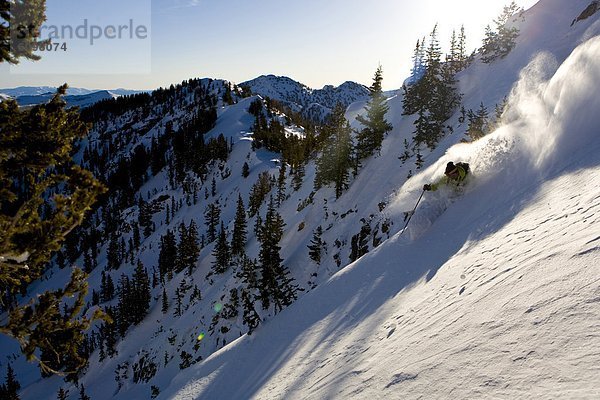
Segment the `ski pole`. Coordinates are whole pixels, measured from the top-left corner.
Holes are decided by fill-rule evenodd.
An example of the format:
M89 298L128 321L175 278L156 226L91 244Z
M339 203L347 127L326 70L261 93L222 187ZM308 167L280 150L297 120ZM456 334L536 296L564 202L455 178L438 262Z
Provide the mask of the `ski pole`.
M415 206L411 212L407 220L405 225L402 230L399 236L403 234L408 225L418 206L425 192L425 190L423 190Z

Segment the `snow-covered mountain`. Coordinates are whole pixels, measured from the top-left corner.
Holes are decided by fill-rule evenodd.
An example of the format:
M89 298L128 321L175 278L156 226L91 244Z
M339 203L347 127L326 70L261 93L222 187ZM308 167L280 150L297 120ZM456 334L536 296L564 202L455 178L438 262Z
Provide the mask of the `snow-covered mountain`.
M56 87L46 86L33 87L29 86L24 86L20 87L0 89L0 94L5 94L13 98L17 98L21 96L28 96L45 95L49 93L55 93L57 88ZM99 89L92 89L69 87L67 90L67 95L76 96L89 94L100 91ZM111 89L110 92L119 95L129 95L139 93L144 91L119 88L120 89Z
M506 57L485 65L477 60L457 76L464 109L476 109L482 102L490 109L507 97L507 108L495 131L474 143L462 143L467 126L459 111L446 123L453 129L433 151L424 153L424 167L417 172L413 158L400 163L405 141L412 139L414 116L403 116L401 93L389 99L387 119L394 127L385 139L380 155L369 158L339 200L330 186L314 192L315 162L309 162L299 186L288 173L281 182L283 196L278 209L286 224L280 246L283 263L302 290L297 301L280 312L257 310L264 321L249 336L241 315L233 315L233 290L242 290L238 266L219 274L212 273L214 244L205 244L192 272L183 271L152 288L150 311L142 322L129 328L111 356L96 347L80 380L91 399L157 398L161 399L486 398L597 398L600 394L600 291L600 143L597 139L600 122L600 20L597 13L580 19L590 0L542 0L515 22L521 31L515 48ZM219 204L224 228L231 234L239 195L248 209L252 190L266 172L277 182L282 156L253 145L253 106L267 96L297 106L294 110L327 109L336 89L325 87L321 96L287 78L261 77L247 85L255 95L232 92L230 82L206 79L154 94L117 112L109 108L96 110L96 125L78 153L78 160L102 177L123 170L114 180L129 185L137 173L122 160L148 158L149 153L170 155L175 149L161 150L159 140L198 118L205 103L216 104L217 119L203 137L231 144L227 160L212 159L204 176L186 175L183 186L172 185L174 168L158 165L130 200L113 192L106 209L94 215L88 225L99 231L112 224L127 248L144 202L151 211L150 229L138 248L115 269L107 269L110 237L96 237L97 255L90 276L90 305L102 284L102 273L110 275L116 284L123 275L131 276L138 258L149 271L157 270L159 250L166 234L194 221L201 236L208 234L204 216L209 204ZM2 355L10 358L23 387L21 399L55 399L59 386L68 390L71 399L77 398L78 388L58 377L40 379L36 367L23 361L16 344L1 336ZM440 177L449 160L470 162L473 175L460 197L447 188L421 196L423 185ZM265 201L248 220L247 256L257 258L260 247L252 228L268 211ZM70 271L56 267L29 294L62 285ZM320 265L310 259L307 248L319 226L326 244ZM356 115L364 111L365 91L361 97L348 96L347 117L357 129ZM304 131L276 109L263 115L281 123L287 135ZM352 243L359 236L370 251L353 263L350 257ZM420 202L406 230L404 215ZM99 304L115 307L117 298ZM84 265L82 254L73 263ZM184 303L176 312L177 297ZM89 163L93 155L102 162Z
M120 96L109 91L103 90L81 95L66 95L64 99L69 107L73 107L76 106L82 108L87 107L99 101L118 97ZM23 95L16 98L17 102L20 106L30 106L44 103L50 101L54 95L54 93L45 93L47 94L35 95Z
M121 96L141 93L142 91L123 89L105 90L93 90L81 88L69 88L67 90L67 94L64 99L69 106L77 106L82 108L87 107L99 101L114 98ZM0 89L0 95L3 99L12 98L16 100L20 106L30 106L44 103L50 100L56 92L56 88L47 86L40 87L21 87L10 89Z
M57 89L56 87L46 86L20 86L22 87L0 89L0 93L5 94L13 98L17 98L21 96L28 96L45 95L49 93L55 93ZM82 88L73 88L69 87L67 90L67 95L74 95L72 96L89 94L97 90L93 90Z
M312 89L290 78L272 75L263 75L252 80L241 83L240 86L249 88L253 93L279 101L289 107L296 112L300 112L309 119L318 121L322 121L338 103L348 107L352 102L363 101L368 98L369 92L365 86L357 83L348 81L336 87L328 84L321 89Z

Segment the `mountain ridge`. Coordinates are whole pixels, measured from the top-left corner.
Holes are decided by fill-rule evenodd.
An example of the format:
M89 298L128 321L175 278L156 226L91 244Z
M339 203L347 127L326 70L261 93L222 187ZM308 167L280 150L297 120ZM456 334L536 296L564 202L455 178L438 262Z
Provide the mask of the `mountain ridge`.
M360 101L365 101L368 99L369 91L365 86L351 81L347 81L338 86L326 85L320 89L312 89L307 86L288 77L271 75L262 75L258 77L240 84L241 87L248 87L253 93L274 99L283 103L295 112L299 112L307 118L319 121L323 121L338 103L346 107L355 102Z

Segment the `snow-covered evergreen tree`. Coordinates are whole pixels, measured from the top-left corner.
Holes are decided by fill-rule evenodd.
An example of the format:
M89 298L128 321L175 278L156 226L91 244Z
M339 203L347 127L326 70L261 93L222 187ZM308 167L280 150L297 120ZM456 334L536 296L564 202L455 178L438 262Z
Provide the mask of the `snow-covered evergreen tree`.
M380 151L383 140L386 134L392 129L392 125L384 118L389 108L382 90L383 70L380 65L376 70L370 90L370 100L366 108L366 116L358 115L356 120L362 124L363 128L358 131L356 149L357 163Z

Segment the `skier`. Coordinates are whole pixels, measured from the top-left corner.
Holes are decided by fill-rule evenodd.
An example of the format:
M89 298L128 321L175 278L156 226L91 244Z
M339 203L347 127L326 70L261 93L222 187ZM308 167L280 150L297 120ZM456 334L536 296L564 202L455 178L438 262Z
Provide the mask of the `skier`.
M452 162L448 162L445 172L445 176L438 180L437 182L429 184L425 184L423 188L424 191L436 191L441 184L450 185L454 185L458 186L464 181L466 177L469 172L469 164L467 163L460 162L456 164Z
M459 162L455 164L452 162L448 162L446 168L444 177L440 178L437 182L424 185L423 190L413 210L409 212L404 212L404 221L406 222L402 230L401 234L405 231L419 204L426 190L427 191L436 191L442 183L449 186L455 184L455 187L459 187L465 180L469 172L469 164L464 162ZM435 208L435 204L430 205L430 212L433 207L433 216L438 215L442 213L445 208L440 202ZM439 211L440 206L444 208ZM430 220L428 224L432 224ZM458 193L461 190L457 190Z

